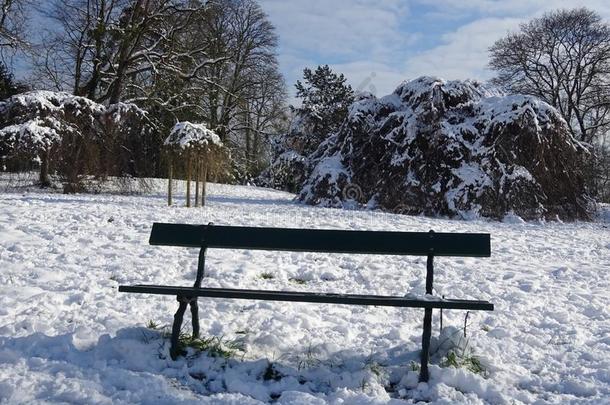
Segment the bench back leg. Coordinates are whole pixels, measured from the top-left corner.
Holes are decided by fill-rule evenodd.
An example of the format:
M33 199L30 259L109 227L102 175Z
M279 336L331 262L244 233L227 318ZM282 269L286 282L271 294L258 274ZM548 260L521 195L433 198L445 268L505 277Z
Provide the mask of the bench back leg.
M197 297L193 297L191 301L190 300L190 305L192 324L192 330L193 330L192 334L193 338L198 338L199 336L200 328L198 314L198 306Z
M419 382L428 382L429 378L428 362L432 325L432 308L426 308L424 316L422 340L421 363ZM433 284L433 253L428 254L427 261L426 288L426 294L432 294Z
M205 256L207 249L204 245L200 250L198 258L198 263L196 279L194 284L194 288L200 288L203 279L205 275ZM192 321L193 337L199 337L200 331L200 327L198 315L198 306L197 297L193 297L190 304L191 310Z

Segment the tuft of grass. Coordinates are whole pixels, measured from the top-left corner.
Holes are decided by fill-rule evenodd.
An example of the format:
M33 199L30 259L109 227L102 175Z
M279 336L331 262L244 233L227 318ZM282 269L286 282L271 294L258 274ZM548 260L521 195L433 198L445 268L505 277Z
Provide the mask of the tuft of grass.
M275 277L274 274L268 272L264 272L260 274L260 278L267 280L276 278Z
M460 356L453 351L450 351L447 355L444 361L440 362L442 367L451 367L458 368L462 367L474 373L479 374L485 374L486 370L485 369L478 358L474 356L470 355L466 355Z
M193 349L197 352L205 352L210 357L215 357L229 359L227 358L235 358L238 352L244 352L243 346L240 342L227 340L222 337L218 337L214 336L210 337L194 337L189 334L181 333L179 339L179 347L182 349L189 347Z
M457 355L456 356L455 352L451 351L452 352L449 352L446 358L441 364L441 366L446 367L452 367L459 368L460 366Z
M305 352L303 356L298 356L297 370L301 371L303 369L312 368L317 366L323 362L317 357L311 344L310 344Z
M151 319L147 322L146 327L146 328L154 330L158 330L159 329L159 325L153 320Z
M289 281L294 282L294 283L302 285L307 283L307 280L300 278L290 278Z
M372 354L366 358L365 363L365 368L368 368L376 377L380 377L385 374L385 369L386 365L381 363L374 359L373 355Z

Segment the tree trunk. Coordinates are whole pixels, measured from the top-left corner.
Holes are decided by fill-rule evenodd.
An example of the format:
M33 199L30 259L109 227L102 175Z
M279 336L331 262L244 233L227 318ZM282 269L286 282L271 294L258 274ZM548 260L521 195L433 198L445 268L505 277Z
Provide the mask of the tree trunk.
M186 190L186 207L190 207L191 205L190 191L191 181L191 155L190 151L191 150L187 151L187 169Z
M40 169L39 178L39 186L42 188L52 186L49 177L49 151L45 150L42 154Z
M201 169L201 167L200 156L198 152L197 155L195 159L195 202L194 206L197 207L199 206L199 188Z
M173 171L173 162L171 152L169 153L168 172L168 206L172 206L172 191Z
M250 172L250 167L251 145L251 139L249 127L248 128L249 124L250 123L246 122L245 137L246 144L245 153L245 166L246 176L249 176Z

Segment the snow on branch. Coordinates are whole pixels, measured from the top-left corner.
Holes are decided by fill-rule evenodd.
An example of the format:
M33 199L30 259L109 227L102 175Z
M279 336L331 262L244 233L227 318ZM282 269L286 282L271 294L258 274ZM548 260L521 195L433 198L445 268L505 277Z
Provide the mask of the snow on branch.
M212 146L222 147L223 145L218 135L213 131L209 129L203 124L193 123L186 121L175 124L166 140L165 140L164 145L176 147L181 149L207 147Z
M119 103L105 106L84 97L77 96L64 92L42 91L32 91L12 96L0 103L0 140L14 152L46 150L62 142L63 138L68 135L72 136L85 137L102 141L106 134L112 130L125 132L134 131L145 133L155 125L148 119L148 113L131 103Z

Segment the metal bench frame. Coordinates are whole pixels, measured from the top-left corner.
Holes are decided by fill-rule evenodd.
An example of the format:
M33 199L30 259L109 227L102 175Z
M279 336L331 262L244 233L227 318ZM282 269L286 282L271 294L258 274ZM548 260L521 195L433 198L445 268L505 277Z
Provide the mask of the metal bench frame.
M428 382L429 376L428 366L433 308L493 311L494 307L489 301L440 299L433 298L433 256L490 257L490 234L418 232L389 232L240 227L227 226L154 223L149 242L153 245L200 248L196 279L193 287L147 285L119 286L119 292L143 293L167 295L176 295L180 307L175 314L172 329L170 354L173 360L182 354L179 345L179 337L184 315L189 305L191 310L193 337L199 337L198 297L279 301L424 308L420 377L420 381ZM201 283L205 274L205 255L208 248L342 253L369 254L415 255L427 257L426 295L430 295L430 299L415 299L397 296L362 295L214 288L202 288Z

